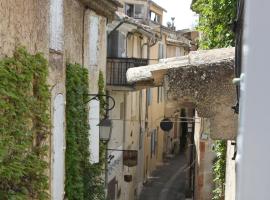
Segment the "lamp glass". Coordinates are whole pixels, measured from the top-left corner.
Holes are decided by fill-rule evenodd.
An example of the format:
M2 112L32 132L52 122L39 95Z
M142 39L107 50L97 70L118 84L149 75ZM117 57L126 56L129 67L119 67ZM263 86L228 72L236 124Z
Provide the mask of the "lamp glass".
M107 142L109 141L111 136L112 126L111 120L107 119L102 119L104 120L101 120L99 124L100 130L100 140L103 141Z

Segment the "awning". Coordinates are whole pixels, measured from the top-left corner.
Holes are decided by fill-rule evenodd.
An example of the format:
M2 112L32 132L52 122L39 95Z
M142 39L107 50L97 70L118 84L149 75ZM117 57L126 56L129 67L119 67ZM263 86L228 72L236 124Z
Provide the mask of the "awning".
M204 50L190 52L190 54L186 56L177 57L173 58L163 59L157 64L139 67L133 68L128 69L127 74L127 81L130 83L138 83L142 82L145 83L151 83L155 85L161 85L160 81L163 81L163 77L162 75L166 74L167 70L171 69L184 68L195 66L199 68L202 67L207 67L211 68L213 65L218 66L223 66L228 64L232 65L234 61L234 48L220 48L222 49Z

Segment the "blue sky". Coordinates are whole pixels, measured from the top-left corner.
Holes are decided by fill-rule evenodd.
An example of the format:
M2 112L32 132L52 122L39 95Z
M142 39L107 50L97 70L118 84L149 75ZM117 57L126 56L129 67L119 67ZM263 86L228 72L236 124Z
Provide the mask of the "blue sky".
M171 21L171 17L175 17L175 25L177 29L178 30L187 28L191 28L195 26L197 18L195 13L190 9L191 1L193 0L152 0L167 10L167 13L164 13L165 15L164 19L163 24L166 25L168 21Z

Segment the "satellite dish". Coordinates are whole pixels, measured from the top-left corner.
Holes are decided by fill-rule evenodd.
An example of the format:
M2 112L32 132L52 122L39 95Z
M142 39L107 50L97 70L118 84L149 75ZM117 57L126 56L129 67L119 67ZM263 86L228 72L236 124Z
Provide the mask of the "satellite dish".
M170 131L173 127L173 122L168 118L164 118L160 123L160 128L164 131Z

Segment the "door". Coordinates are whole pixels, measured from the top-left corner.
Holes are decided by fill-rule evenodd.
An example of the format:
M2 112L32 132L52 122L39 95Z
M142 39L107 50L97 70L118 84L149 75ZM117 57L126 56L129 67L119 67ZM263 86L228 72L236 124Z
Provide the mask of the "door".
M65 114L64 97L62 94L58 94L54 100L54 104L53 125L52 146L52 186L51 184L52 192L52 199L55 200L63 200L64 196L64 186L65 164L65 137L64 126Z

